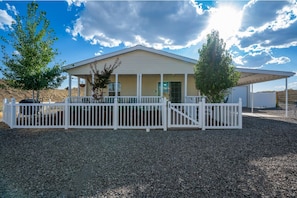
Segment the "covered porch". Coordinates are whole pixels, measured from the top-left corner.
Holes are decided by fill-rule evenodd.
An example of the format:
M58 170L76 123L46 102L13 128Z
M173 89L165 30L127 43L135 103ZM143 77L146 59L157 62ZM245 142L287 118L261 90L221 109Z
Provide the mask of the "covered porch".
M189 97L200 96L199 91L195 87L195 80L193 74L128 74L124 75L120 74L115 74L111 76L111 82L108 86L104 91L104 97L106 102L110 99L114 98L118 98L127 102L152 102L159 99L163 97L172 102L177 103L189 102ZM86 82L84 87L80 87L81 77L77 77L77 85L74 85L78 87L78 92L77 96L72 95L71 89L73 85L72 85L72 77L73 76L69 75L69 96L72 98L92 97L92 89L90 83L88 83L95 79L93 75L82 79ZM81 89L84 89L84 95L81 95Z
M104 65L113 63L116 58L119 58L122 63L113 73L111 77L111 82L104 92L104 97L123 98L129 96L133 102L141 102L146 97L164 97L168 100L175 103L195 102L199 102L201 97L199 91L195 86L194 71L193 67L197 62L197 60L158 50L137 45L133 47L89 59L65 66L64 68L69 76L69 97L82 97L79 90L77 96L72 96L71 90L72 86L72 77L77 77L78 81L77 86L80 90L80 81L85 80L85 98L92 95L91 87L89 82L94 81L94 75L91 71L91 66L95 66L101 71ZM237 86L249 86L246 92L247 105L249 103L253 110L253 84L263 82L280 79L285 79L286 105L288 102L288 83L287 79L296 74L292 72L275 71L255 69L239 68L235 69L242 74ZM239 98L234 99L237 102Z

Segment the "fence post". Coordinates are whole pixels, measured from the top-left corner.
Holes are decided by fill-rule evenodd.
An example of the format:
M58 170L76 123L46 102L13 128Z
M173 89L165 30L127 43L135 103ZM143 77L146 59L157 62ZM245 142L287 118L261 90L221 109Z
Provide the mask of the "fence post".
M242 129L242 100L240 97L239 100L238 107L239 105L238 109L239 107L238 114L239 118L238 116L239 122L239 128Z
M166 112L168 117L167 118L166 123L167 121L166 125L167 123L167 127L171 127L172 118L171 113L171 101L168 101L167 106L167 112Z
M113 111L113 124L114 130L117 130L118 128L118 120L119 114L118 103L117 99L114 100Z
M201 113L202 111L201 116L201 122L202 130L205 130L205 121L206 117L205 108L205 99L203 96L201 104Z
M64 128L67 129L68 129L69 125L70 113L69 106L69 102L70 98L68 96L65 100L65 107L64 122L64 126L65 124Z
M167 99L165 98L163 98L162 113L163 128L163 131L167 131Z
M6 97L3 101L3 109L2 107L3 112L3 116L2 121L4 121L6 123L7 122L6 117L7 114L6 109L7 109L6 106L8 102L7 98Z
M10 125L11 123L10 128L14 128L16 120L16 105L15 98L12 98L11 101L11 120Z

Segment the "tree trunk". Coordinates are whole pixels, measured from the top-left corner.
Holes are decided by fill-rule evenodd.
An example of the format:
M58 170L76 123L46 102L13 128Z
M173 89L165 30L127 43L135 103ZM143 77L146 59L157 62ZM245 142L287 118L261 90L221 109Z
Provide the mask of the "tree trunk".
M33 89L32 91L32 98L34 101L35 97L35 93Z
M36 101L39 101L40 94L40 90L35 91L37 92L36 97Z

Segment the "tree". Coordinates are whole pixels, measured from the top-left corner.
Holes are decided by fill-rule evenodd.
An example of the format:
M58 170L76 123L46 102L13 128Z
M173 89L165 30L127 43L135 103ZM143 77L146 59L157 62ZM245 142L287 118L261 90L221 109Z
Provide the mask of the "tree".
M195 78L196 88L212 102L222 102L227 93L229 88L236 86L240 76L239 72L235 71L235 68L232 64L232 57L228 52L225 47L226 45L223 40L219 38L219 32L214 30L209 34L207 36L207 43L203 44L202 48L198 50L199 55L199 59L194 69L195 73Z
M107 64L105 64L103 70L101 71L94 65L91 66L91 70L94 75L94 83L93 81L89 81L92 87L93 95L94 99L98 100L102 100L103 96L103 91L107 86L110 82L110 77L113 72L116 68L120 66L121 62L119 59L120 58L117 58L114 63L115 64L107 66Z
M36 97L37 101L39 98L39 90L59 87L66 77L61 75L63 71L62 71L61 67L63 63L55 63L51 68L46 66L53 61L55 56L58 54L57 49L53 49L52 45L57 39L54 34L54 30L49 27L50 23L46 17L46 12L42 11L37 13L38 5L35 1L27 5L27 17L17 15L15 22L13 22L11 30L8 34L9 39L1 37L2 41L13 48L15 52L8 53L5 45L1 45L3 56L2 63L7 67L1 67L1 70L5 79L10 87L25 90L32 90L32 98L34 99L34 93L37 92Z

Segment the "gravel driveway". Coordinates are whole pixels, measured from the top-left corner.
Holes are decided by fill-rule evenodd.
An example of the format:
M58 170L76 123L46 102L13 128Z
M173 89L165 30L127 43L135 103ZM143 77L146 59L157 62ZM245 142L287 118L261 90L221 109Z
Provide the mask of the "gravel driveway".
M10 129L1 124L0 139L0 197L7 197L245 197L297 197L297 124L288 122L251 117L243 117L243 130L170 130L166 132L159 130L152 130L148 133L143 130L90 130L36 129L32 130Z

